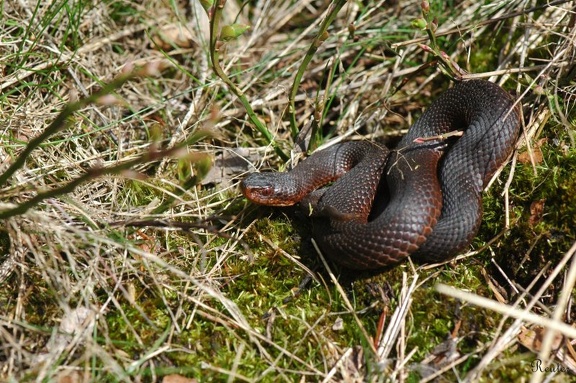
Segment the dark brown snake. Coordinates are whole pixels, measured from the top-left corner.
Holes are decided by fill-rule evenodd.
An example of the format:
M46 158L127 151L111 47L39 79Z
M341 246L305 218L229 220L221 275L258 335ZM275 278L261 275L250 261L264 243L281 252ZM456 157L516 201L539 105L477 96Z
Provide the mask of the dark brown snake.
M482 217L482 192L494 173L512 152L520 131L520 111L513 98L499 86L483 80L475 80L459 83L441 95L423 114L392 151L373 142L363 141L345 142L317 152L286 173L253 173L242 181L241 186L244 196L259 205L286 206L302 201L313 206L314 226L313 235L325 255L347 268L359 270L375 270L392 265L410 256L419 262L438 262L450 259L470 245L480 226ZM420 140L427 137L436 137L454 131L464 131L463 135L455 140ZM378 206L381 194L388 194L388 204L383 210ZM316 190L333 181L332 186Z

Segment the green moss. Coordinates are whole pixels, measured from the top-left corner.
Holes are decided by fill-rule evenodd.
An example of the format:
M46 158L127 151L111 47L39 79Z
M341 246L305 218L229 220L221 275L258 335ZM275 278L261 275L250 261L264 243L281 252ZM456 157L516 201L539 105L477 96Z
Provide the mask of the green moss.
M510 189L511 227L504 237L493 246L497 260L504 268L508 275L524 285L530 283L536 274L548 263L555 264L570 247L576 238L573 228L573 222L576 215L576 180L574 176L576 169L576 150L570 147L567 135L562 126L548 131L536 150L542 152L542 158L536 167L536 175L532 165L528 160L517 164ZM499 195L499 189L493 188L490 198L486 198L486 207L484 234L488 231L495 235L502 227L502 199ZM540 204L544 210L540 213L534 210ZM556 285L555 290L560 292L561 286Z

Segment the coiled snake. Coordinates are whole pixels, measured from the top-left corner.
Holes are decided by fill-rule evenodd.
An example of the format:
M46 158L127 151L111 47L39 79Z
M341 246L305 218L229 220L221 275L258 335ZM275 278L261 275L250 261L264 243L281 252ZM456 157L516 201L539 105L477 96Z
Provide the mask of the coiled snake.
M499 86L484 80L474 80L459 83L442 94L423 114L392 151L373 142L363 141L345 142L315 153L287 173L253 173L242 181L241 188L245 197L258 204L276 206L292 205L303 200L313 205L314 237L325 254L334 261L350 269L363 270L376 270L400 262L409 255L418 261L433 262L448 260L469 245L480 227L482 215L482 192L493 174L512 152L520 131L520 111L513 98ZM464 131L463 135L453 142L439 139L421 140L427 137L436 137L453 131ZM375 202L383 193L388 195L388 205L382 211ZM330 182L334 182L330 187L319 189Z

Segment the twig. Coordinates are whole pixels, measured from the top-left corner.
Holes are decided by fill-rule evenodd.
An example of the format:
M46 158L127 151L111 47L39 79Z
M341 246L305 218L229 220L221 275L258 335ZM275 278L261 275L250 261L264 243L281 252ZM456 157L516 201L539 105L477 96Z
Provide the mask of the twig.
M453 288L443 284L438 284L435 289L442 294L471 303L478 306L483 307L489 310L513 317L517 319L534 323L544 326L552 330L555 330L570 338L576 339L576 329L560 321L548 318L515 308L511 306L477 295Z
M452 137L459 137L463 136L464 132L462 131L454 130L456 131L452 131L438 135L426 137L418 137L413 140L413 143L423 143L431 141L444 141L449 138Z

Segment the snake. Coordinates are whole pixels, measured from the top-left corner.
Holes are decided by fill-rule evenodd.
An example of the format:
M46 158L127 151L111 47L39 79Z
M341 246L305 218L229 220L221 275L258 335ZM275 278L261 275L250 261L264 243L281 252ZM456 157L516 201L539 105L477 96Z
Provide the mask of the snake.
M353 270L378 270L398 264L409 256L415 261L423 263L436 263L450 260L469 246L478 232L482 221L482 193L497 170L511 155L521 131L521 110L518 102L500 86L485 80L470 80L460 82L444 92L428 107L392 150L377 142L365 140L341 142L314 153L287 172L257 172L249 174L240 184L243 195L254 204L272 206L290 206L298 203L313 216L312 235L325 256L344 267Z

